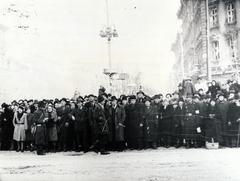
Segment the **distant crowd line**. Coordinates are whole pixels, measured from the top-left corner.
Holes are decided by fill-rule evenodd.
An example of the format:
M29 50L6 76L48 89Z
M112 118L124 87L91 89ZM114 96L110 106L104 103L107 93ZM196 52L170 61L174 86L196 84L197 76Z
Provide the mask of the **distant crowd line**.
M89 151L99 152L103 155L107 155L112 151L122 151L126 149L143 149L163 147L168 148L173 146L176 148L182 147L193 148L205 147L207 143L219 143L220 146L231 147L239 147L240 119L240 85L235 81L228 80L227 83L220 86L214 80L207 84L203 82L201 78L197 78L197 82L194 86L191 79L184 79L179 85L176 91L165 95L157 94L151 97L147 95L142 91L138 91L135 95L122 95L118 98L113 95L105 93L105 87L100 87L98 97L91 94L85 97L77 96L71 99L66 98L50 100L21 100L10 103L2 103L0 111L0 142L1 150L14 150L23 152L27 150L32 151L36 150L38 155L42 155L50 151L54 152L67 151L82 151L85 153Z

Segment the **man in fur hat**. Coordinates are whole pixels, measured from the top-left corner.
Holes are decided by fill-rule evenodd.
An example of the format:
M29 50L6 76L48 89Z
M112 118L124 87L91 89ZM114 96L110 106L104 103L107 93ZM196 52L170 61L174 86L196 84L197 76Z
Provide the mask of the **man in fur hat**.
M137 104L136 101L136 97L137 96L133 95L129 97L130 104L126 107L126 122L127 140L128 138L127 142L131 144L130 145L128 144L129 147L133 149L142 149L143 146L142 142L143 134L143 125L142 108L143 108L142 103Z
M143 91L139 91L138 93L137 91L137 96L136 103L140 103L144 104L144 97L145 95Z

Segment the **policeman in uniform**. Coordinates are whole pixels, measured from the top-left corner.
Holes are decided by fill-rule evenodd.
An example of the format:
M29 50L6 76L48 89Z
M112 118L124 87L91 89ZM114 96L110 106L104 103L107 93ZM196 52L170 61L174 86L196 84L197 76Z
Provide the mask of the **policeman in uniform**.
M197 141L199 138L199 133L197 132L200 132L200 128L199 128L197 120L196 115L198 112L197 110L196 112L195 104L193 104L192 97L192 95L191 94L187 94L186 97L186 101L185 105L184 110L185 115L183 121L182 130L183 138L186 142L186 148L190 148L191 145L194 145L195 148L197 148Z

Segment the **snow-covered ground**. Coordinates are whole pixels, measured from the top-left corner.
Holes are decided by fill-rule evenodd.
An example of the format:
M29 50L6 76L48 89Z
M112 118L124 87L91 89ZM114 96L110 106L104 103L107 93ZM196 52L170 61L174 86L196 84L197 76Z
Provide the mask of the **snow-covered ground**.
M122 152L113 152L109 155L102 155L91 152L85 153L87 154L73 152L49 153L43 156L37 156L35 152L29 152L19 153L12 151L0 151L0 181L31 181L42 181L47 180L54 181L67 180L76 181L119 181L117 180L132 181L136 180L143 181L215 181L240 181L240 148L222 148L217 150L197 149L186 149L182 148L178 149L173 148L167 149L163 148L159 148L156 150L126 151Z

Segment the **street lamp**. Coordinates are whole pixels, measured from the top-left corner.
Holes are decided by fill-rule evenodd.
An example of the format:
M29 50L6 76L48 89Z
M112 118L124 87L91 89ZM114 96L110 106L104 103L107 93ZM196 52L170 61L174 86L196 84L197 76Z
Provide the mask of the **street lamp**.
M118 72L115 72L111 70L112 69L111 64L111 55L110 46L111 38L114 37L118 37L118 34L116 29L114 25L109 26L109 22L108 7L108 1L106 0L106 4L107 18L107 25L103 27L101 31L100 32L100 36L103 38L107 38L108 44L108 50L109 66L109 70L107 71L104 70L104 74L109 75L110 91L111 94L112 92L111 88L112 86L112 76Z

